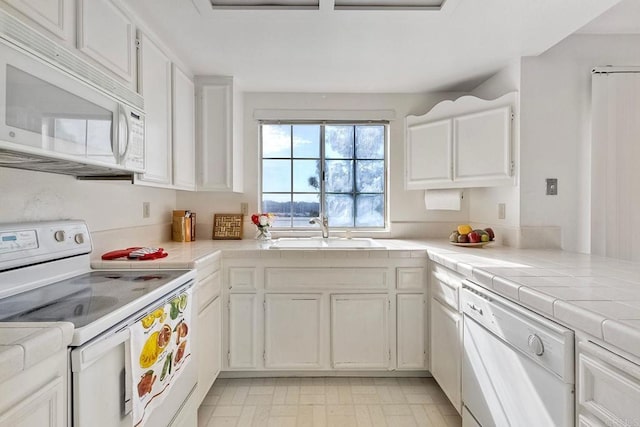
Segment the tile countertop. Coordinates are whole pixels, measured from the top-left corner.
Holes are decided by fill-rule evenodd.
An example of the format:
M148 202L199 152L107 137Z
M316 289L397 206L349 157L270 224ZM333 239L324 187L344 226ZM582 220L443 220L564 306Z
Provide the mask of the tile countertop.
M253 240L229 241L205 240L187 243L168 242L162 246L170 255L162 260L140 262L122 261L104 261L96 254L92 263L92 268L192 268L194 261L221 250L223 258L238 257L278 258L283 257L392 257L420 257L428 254L429 258L471 279L480 285L574 329L585 332L640 358L640 263L558 250L520 249L490 245L483 248L463 248L450 245L445 240L397 240L377 239L387 250L264 250L269 246Z
M0 382L5 380L33 366L68 346L72 339L74 327L72 323L64 322L55 322L51 323L0 323Z

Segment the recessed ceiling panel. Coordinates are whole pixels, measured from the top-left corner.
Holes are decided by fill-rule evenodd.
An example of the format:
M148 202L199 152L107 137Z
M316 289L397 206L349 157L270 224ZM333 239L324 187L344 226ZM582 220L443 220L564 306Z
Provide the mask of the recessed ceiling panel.
M443 6L446 0L335 0L335 9L348 9L371 10L404 10L408 9L427 10L439 11Z
M319 9L319 0L211 0L212 9L233 9L237 10L276 9Z

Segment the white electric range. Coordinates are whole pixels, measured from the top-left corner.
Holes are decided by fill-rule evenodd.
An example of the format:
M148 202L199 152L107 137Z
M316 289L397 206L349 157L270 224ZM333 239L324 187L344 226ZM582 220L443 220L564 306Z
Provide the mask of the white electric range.
M84 221L66 221L0 224L0 322L70 322L75 326L69 354L70 426L100 426L169 425L193 391L197 378L196 363L184 361L174 369L177 373L164 386L167 396L162 396L162 404L150 408L141 423L132 407L135 399L146 408L158 394L150 393L151 386L161 375L160 368L154 373L152 382L133 377L132 359L135 365L138 356L132 357L132 338L136 333L144 337L153 331L150 325L148 331L136 332L142 320L167 307L189 292L194 283L195 272L190 270L156 270L142 269L97 271L90 268L91 237ZM173 351L171 357L163 348L168 345L161 337L158 342L152 341L151 362L172 366L177 352ZM168 317L169 312L152 322L160 327L182 319L178 317L184 306ZM178 343L186 341L195 334L182 327L187 337L172 332ZM195 355L189 346L189 356L192 360ZM168 376L162 371L163 380Z

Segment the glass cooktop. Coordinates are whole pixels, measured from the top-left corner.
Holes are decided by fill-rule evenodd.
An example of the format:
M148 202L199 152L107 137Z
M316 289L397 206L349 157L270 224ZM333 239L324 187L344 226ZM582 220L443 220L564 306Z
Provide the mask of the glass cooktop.
M76 328L81 328L125 306L144 300L146 295L154 293L184 275L189 270L169 270L93 271L0 300L0 322L46 322L65 321L73 323ZM175 286L183 284L180 280Z

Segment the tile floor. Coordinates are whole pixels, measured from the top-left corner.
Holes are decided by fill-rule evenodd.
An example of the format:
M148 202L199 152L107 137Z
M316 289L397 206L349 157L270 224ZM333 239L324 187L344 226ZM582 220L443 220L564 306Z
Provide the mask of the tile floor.
M244 379L218 379L205 398L198 412L198 427L238 426L264 426L268 427L291 426L355 427L372 426L402 427L407 426L444 427L461 426L461 419L433 378L266 378Z

